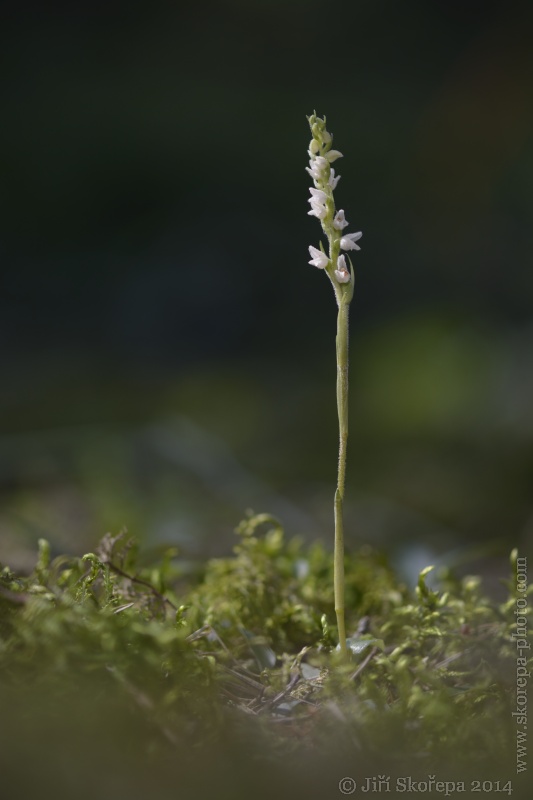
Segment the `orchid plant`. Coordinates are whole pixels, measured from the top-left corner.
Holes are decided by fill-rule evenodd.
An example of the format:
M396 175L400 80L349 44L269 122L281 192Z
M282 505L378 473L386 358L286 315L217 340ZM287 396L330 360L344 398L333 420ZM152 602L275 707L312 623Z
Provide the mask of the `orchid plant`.
M328 242L327 253L321 241L319 248L309 246L310 264L325 271L333 287L338 308L336 347L337 373L337 403L339 423L339 450L337 484L334 502L335 541L334 548L334 594L340 650L343 655L347 655L344 606L344 551L343 506L345 483L348 430L348 352L349 342L348 331L349 309L354 289L354 270L348 251L360 250L357 242L362 236L362 232L344 233L348 223L343 209L337 211L333 195L341 176L336 174L332 164L342 157L342 153L332 148L333 137L326 127L326 118L321 119L315 113L308 118L312 136L308 152L310 159L309 165L306 169L313 180L309 201L311 208L308 214L318 218Z

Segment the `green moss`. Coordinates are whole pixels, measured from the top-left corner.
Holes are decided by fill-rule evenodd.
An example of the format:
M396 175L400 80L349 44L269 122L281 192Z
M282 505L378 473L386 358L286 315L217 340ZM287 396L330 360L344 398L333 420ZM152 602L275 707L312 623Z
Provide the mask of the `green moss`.
M96 551L81 558L64 556L51 559L47 542L41 542L35 570L29 575L16 575L7 567L0 569L0 693L16 692L21 703L29 689L67 715L72 698L91 697L91 705L137 721L147 753L217 743L230 734L256 756L313 750L318 754L363 752L377 756L385 751L399 763L410 755L431 769L439 759L451 758L470 765L505 756L514 742L512 714L515 701L516 649L511 636L515 622L516 579L510 575L507 600L496 604L484 594L478 578L457 579L449 572L441 573L438 590L428 588L424 569L413 592L399 582L383 556L368 547L346 556L346 603L352 662L344 664L335 651L332 557L321 545L286 539L280 523L268 515L249 516L237 529L239 540L232 557L210 560L196 578L187 578L175 550L167 550L155 563L141 564L136 546L125 534L104 537ZM516 570L516 553L512 555L512 570Z

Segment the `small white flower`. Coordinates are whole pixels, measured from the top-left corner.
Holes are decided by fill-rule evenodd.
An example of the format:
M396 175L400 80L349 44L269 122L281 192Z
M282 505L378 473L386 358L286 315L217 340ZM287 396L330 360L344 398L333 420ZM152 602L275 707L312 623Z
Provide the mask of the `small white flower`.
M319 152L319 143L314 139L312 139L309 146L309 151L308 151L311 157L315 155Z
M336 187L341 177L340 175L336 176L335 177L335 172L334 168L331 168L330 172L330 176L328 180L328 185L334 190Z
M311 197L308 202L311 203L311 209L308 213L308 215L313 215L322 220L327 216L327 208L318 201Z
M311 176L315 181L323 180L324 176L324 171L328 166L328 161L323 156L318 156L310 159L310 166L305 169Z
M308 263L318 268L322 269L326 267L329 262L328 257L320 250L312 246L309 246L309 253L312 258Z
M359 240L362 236L362 232L359 232L351 234L346 234L342 237L340 241L340 248L346 251L353 250L359 250L361 249L355 242Z
M311 211L308 212L309 215L313 215L323 220L327 214L326 201L327 203L327 196L325 192L321 190L313 188L310 188L311 198L307 199L311 206Z
M340 255L337 260L337 268L335 271L335 275L339 283L343 284L349 282L351 277L349 272L348 272L344 255Z
M309 199L308 202L317 202L325 204L327 200L327 196L325 192L321 190L314 188L309 189L311 196L312 194L312 199Z
M336 150L330 150L326 155L327 160L330 164L332 163L339 158L343 157L343 155L340 151Z
M333 227L339 230L343 230L349 223L345 219L344 210L340 209L337 213L333 221Z
M350 275L347 271L343 272L336 269L335 274L339 283L341 283L341 284L350 282Z

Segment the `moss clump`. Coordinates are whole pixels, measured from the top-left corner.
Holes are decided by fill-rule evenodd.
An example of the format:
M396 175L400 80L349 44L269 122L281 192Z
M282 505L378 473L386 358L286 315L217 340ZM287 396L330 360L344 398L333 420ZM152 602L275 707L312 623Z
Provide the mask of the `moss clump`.
M134 543L124 534L104 537L96 551L81 558L64 556L51 559L47 542L42 542L34 571L28 576L15 575L8 567L0 568L0 695L16 699L23 712L6 721L13 731L43 708L64 727L72 726L72 708L81 727L106 728L111 711L114 720L121 720L116 747L136 729L139 758L167 758L184 749L226 746L230 740L237 754L261 762L289 755L293 760L310 753L330 764L341 758L352 759L352 774L374 759L381 772L412 759L426 771L446 762L472 766L511 762L514 739L512 710L515 706L516 649L511 636L515 623L516 582L511 576L507 601L495 604L484 595L478 578L455 579L450 573L442 575L438 592L428 587L424 569L414 592L398 582L382 555L367 548L346 557L346 607L352 662L342 662L335 650L335 641L331 555L320 545L285 539L280 523L266 514L247 518L238 528L239 542L232 557L209 561L198 576L187 575L175 551L169 549L155 563L141 563Z

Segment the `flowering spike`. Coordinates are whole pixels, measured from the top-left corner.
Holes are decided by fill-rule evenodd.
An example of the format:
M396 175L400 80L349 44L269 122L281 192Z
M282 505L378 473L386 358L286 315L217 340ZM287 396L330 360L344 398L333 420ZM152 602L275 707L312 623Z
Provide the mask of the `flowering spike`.
M354 273L352 263L348 256L350 267L349 271L346 262L346 256L339 251L360 250L356 242L361 238L362 233L345 234L341 233L348 225L343 209L336 210L333 194L340 179L331 165L343 155L337 150L331 149L332 135L326 128L326 118L321 119L315 112L308 119L313 137L308 149L310 160L306 170L313 180L314 186L310 188L309 203L312 209L307 213L318 218L329 245L329 257L320 241L320 249L310 246L309 253L311 257L310 264L325 271L333 286L338 307L337 348L337 401L340 439L337 484L334 505L335 533L334 566L334 593L339 639L339 648L344 656L348 656L344 615L344 566L343 503L345 483L346 451L348 432L348 315L354 289Z
M342 154L339 150L331 149L333 137L326 127L326 118L320 118L315 112L307 118L311 129L312 138L308 148L309 166L305 169L313 180L308 201L310 208L307 214L320 220L322 228L328 240L329 248L328 263L321 262L321 267L325 270L333 284L338 303L347 296L348 290L347 284L351 282L350 275L342 261L339 261L341 251L360 250L356 243L362 236L361 232L350 234L343 232L348 225L343 209L335 209L334 193L340 179L332 165Z

